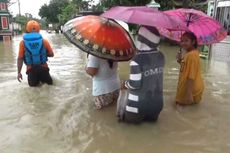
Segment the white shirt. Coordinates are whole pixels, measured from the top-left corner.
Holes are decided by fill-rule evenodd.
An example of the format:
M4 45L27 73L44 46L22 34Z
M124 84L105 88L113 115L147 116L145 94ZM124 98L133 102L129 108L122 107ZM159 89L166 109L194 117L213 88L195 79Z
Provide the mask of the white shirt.
M117 70L118 66L118 63L116 62L113 63L113 67L111 69L109 66L108 61L91 55L89 55L87 67L98 68L98 71L96 75L94 76L93 77L93 85L92 92L93 96L97 96L109 93L114 91L120 89L120 81Z

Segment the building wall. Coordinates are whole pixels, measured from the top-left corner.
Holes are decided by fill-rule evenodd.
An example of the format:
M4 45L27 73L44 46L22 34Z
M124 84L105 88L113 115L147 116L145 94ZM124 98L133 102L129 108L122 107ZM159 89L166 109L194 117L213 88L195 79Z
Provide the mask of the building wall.
M230 34L230 0L218 0L217 3L216 18L224 27L226 30L227 28L228 34L229 36Z
M222 24L224 28L228 31L228 35L225 39L218 43L214 44L211 45L211 59L213 59L223 61L230 61L230 0L217 0L216 2L217 8L215 11L216 16L215 14L217 20Z
M11 32L12 30L12 35L15 36L13 35L18 35L22 33L22 25L14 22L12 22L11 24L10 22L9 28Z
M0 29L4 31L5 30L9 30L9 16L5 15L1 15L0 13Z
M8 8L7 3L3 2L0 1L0 11L7 12L8 12Z
M7 4L5 0L0 0L0 41L11 40L11 36L12 34L9 28L9 19L10 15L8 11Z

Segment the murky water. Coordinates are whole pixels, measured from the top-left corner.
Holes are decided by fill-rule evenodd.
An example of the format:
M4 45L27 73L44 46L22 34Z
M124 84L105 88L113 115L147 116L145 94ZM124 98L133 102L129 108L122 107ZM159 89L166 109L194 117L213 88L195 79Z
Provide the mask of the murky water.
M0 43L0 141L0 152L3 153L153 153L219 153L228 152L230 149L230 130L229 132L230 122L229 118L230 110L230 63L202 60L203 73L206 87L201 104L185 108L175 109L173 102L176 90L179 65L176 63L175 58L177 47L165 45L161 45L161 49L165 55L166 59L166 63L164 75L164 108L157 123L146 123L139 125L131 125L117 122L115 115L115 105L100 111L94 110L91 92L91 78L85 74L84 69L86 62L86 54L79 51L65 39L62 35L48 34L43 35L50 41L55 53L55 57L49 59L50 72L54 80L54 86L43 85L38 88L32 88L28 86L25 73L25 65L23 68L23 82L19 83L16 79L16 61L19 41L21 40L21 36L15 37L11 43ZM122 80L128 77L128 64L123 62L120 66L120 74Z

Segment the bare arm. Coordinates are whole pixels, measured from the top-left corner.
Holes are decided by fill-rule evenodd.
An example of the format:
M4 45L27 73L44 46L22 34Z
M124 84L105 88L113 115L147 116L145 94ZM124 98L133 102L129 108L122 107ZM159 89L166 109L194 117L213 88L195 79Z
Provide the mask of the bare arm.
M178 53L177 51L176 59L179 64L181 63L182 59L182 54L180 50Z
M17 78L20 83L22 79L22 77L21 71L23 64L23 59L22 58L18 58L17 61L17 71L18 73Z
M98 73L98 68L88 67L86 69L86 73L93 77L95 75Z
M47 41L49 40L44 39L43 42L44 40L44 45L47 50L47 57L53 57L54 55L52 47L51 47L49 42Z
M53 51L52 53L47 54L48 57L53 57L54 55Z

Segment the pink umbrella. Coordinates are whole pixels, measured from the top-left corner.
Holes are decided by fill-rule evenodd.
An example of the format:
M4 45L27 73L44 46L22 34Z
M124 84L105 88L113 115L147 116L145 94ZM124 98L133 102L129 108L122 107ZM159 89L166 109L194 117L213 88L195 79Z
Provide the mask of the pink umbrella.
M196 36L200 45L205 44L209 44L216 43L222 40L227 36L227 32L220 23L215 20L204 13L200 11L192 9L175 9L177 10L164 11L164 13L165 13L172 16L173 17L179 17L182 22L183 25L188 27L190 31L194 33ZM176 41L180 41L180 38L183 33L181 32L168 30L163 28L158 28L158 29L162 35L168 38Z
M155 9L144 6L127 7L121 6L115 6L117 7L113 7L101 15L102 16L108 18L119 20L129 23L142 25L160 27L165 28L171 30L178 30L176 31L184 30L188 30L188 29L185 24L184 26L179 18L175 17L171 17L171 16L164 13Z

